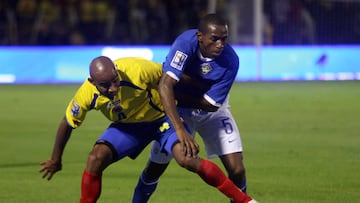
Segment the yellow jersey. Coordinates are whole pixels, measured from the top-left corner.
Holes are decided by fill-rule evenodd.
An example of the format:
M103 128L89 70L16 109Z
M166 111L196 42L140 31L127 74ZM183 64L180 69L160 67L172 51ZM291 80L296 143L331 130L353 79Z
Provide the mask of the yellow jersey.
M164 116L163 106L162 106L157 88L162 72L162 66L161 64L140 58L121 58L114 61L116 67L120 78L120 86L116 95L112 100L100 94L100 93L94 85L87 80L79 88L73 98L69 103L66 110L66 117L68 124L74 128L78 128L84 120L87 112L91 110L99 110L108 119L113 122L129 123L150 122L158 119Z

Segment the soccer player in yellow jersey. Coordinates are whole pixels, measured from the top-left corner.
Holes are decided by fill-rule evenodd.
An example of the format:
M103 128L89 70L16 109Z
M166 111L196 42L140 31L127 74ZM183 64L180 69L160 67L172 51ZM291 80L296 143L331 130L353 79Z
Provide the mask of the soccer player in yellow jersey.
M44 178L50 180L56 172L60 171L62 167L62 154L73 130L81 125L88 111L95 110L101 111L104 116L112 122L97 140L88 157L88 161L82 175L80 203L95 203L100 196L101 191L102 173L109 165L127 156L134 160L152 140L159 143L161 151L172 155L179 165L197 174L208 184L215 187L228 197L238 203L242 203L248 196L237 188L214 163L199 157L185 156L174 129L168 118L164 113L157 90L157 85L162 73L161 64L139 58L121 58L114 61L104 56L99 56L92 60L90 67L90 76L80 87L66 109L65 115L58 128L51 158L40 163L43 167L39 170ZM133 202L142 202L142 200L133 200Z

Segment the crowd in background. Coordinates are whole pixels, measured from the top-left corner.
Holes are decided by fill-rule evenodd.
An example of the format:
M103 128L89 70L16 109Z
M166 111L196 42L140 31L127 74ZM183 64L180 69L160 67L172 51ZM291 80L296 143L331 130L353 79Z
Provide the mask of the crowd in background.
M360 1L354 0L269 0L264 0L264 14L268 17L273 31L272 36L272 44L360 44Z
M199 18L208 11L208 0L0 0L0 45L80 45L133 44L170 44L178 34L186 29L196 27ZM356 1L304 0L264 0L264 20L266 24L264 31L264 44L360 44L360 2ZM218 0L216 4L220 7L232 0Z
M177 33L186 28L196 26L197 20L202 11L206 9L206 0L174 0L170 1L158 0L1 0L0 5L1 39L0 44L5 45L77 45L87 44L89 45L106 44L162 44L169 43Z

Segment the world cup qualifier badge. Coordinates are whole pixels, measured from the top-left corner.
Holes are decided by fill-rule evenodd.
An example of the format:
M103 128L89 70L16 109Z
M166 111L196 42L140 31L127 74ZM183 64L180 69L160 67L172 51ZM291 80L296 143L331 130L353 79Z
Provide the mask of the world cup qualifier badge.
M182 70L184 64L188 56L188 55L178 50L177 50L170 64L173 68L180 70Z

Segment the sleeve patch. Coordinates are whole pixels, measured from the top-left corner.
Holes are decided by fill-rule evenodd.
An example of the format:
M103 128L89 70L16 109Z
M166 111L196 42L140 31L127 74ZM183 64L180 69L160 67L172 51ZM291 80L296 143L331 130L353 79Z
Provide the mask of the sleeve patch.
M173 68L180 70L182 70L184 64L188 56L188 55L182 52L177 50L170 64Z
M80 108L79 104L77 104L75 100L73 100L72 105L71 112L74 117L78 116L80 112Z

